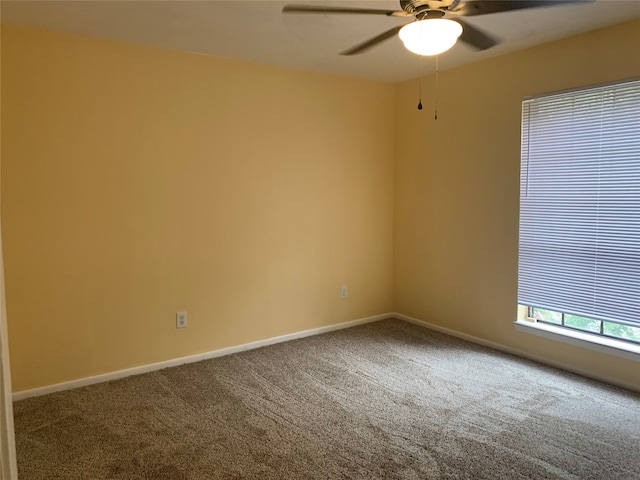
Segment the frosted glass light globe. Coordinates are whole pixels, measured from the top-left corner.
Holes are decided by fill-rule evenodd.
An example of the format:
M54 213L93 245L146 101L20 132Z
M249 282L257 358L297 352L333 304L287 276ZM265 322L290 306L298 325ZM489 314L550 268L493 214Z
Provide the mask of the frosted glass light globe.
M399 36L408 50L419 55L426 56L436 55L444 52L454 46L462 31L462 26L458 23L452 20L436 18L438 19L427 19L416 21L404 26L399 32Z

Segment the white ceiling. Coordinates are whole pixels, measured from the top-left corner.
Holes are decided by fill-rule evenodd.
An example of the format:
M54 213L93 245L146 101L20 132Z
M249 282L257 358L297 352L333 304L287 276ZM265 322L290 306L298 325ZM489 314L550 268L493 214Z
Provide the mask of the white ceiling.
M433 57L423 59L406 51L397 37L360 55L345 57L338 53L400 23L406 23L406 19L380 16L281 14L282 8L286 3L400 9L398 0L356 1L352 0L330 1L294 0L290 2L266 0L202 1L183 0L165 1L94 0L74 1L1 1L3 22L121 40L224 57L244 59L261 63L354 76L389 82L404 81L433 71L435 64ZM640 0L598 0L592 3L560 6L465 18L467 22L495 35L503 41L500 45L484 52L476 52L459 43L440 57L440 68L445 69L640 17Z

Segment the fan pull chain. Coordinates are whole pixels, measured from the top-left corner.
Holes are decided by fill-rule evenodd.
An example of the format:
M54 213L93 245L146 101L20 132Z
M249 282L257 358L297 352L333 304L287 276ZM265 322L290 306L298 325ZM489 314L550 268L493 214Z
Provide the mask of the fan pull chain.
M423 109L422 100L421 102L422 90L422 73L423 67L422 69L423 63L423 58L424 57L420 56L420 69L418 81L419 83L419 97L418 110L422 110Z
M435 106L434 119L437 120L438 118L438 92L439 62L438 64L439 57L440 56L436 55L436 68L435 77L436 83L435 90Z

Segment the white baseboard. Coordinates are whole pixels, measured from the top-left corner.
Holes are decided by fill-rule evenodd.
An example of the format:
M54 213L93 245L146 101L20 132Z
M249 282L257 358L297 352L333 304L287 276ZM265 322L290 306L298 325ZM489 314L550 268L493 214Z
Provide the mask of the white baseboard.
M599 381L621 387L636 392L640 392L640 386L632 383L626 382L604 375L594 373L565 363L552 360L487 340L430 323L398 313L394 313L393 317L449 335L474 343L540 363Z
M633 391L640 392L640 386L585 370L566 364L535 355L484 339L433 324L398 313L386 313L342 323L311 329L271 338L193 355L116 371L42 387L12 393L12 400L16 401L28 398L119 379L179 365L201 361L297 339L320 334L386 319L395 318L474 343L511 354L600 381L625 388Z
M280 336L197 354L130 368L93 376L23 391L14 392L12 396L13 402L28 398L81 387L163 369L184 364L197 362L279 343L347 328L394 317L393 313L387 313L327 326L302 331Z

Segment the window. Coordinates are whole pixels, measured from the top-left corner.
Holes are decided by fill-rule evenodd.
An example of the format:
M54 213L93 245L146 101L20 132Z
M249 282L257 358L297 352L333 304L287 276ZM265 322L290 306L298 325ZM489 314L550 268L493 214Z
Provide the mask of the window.
M640 343L640 79L614 84L530 98L523 101L522 130L518 302L528 307L529 318L564 327Z

